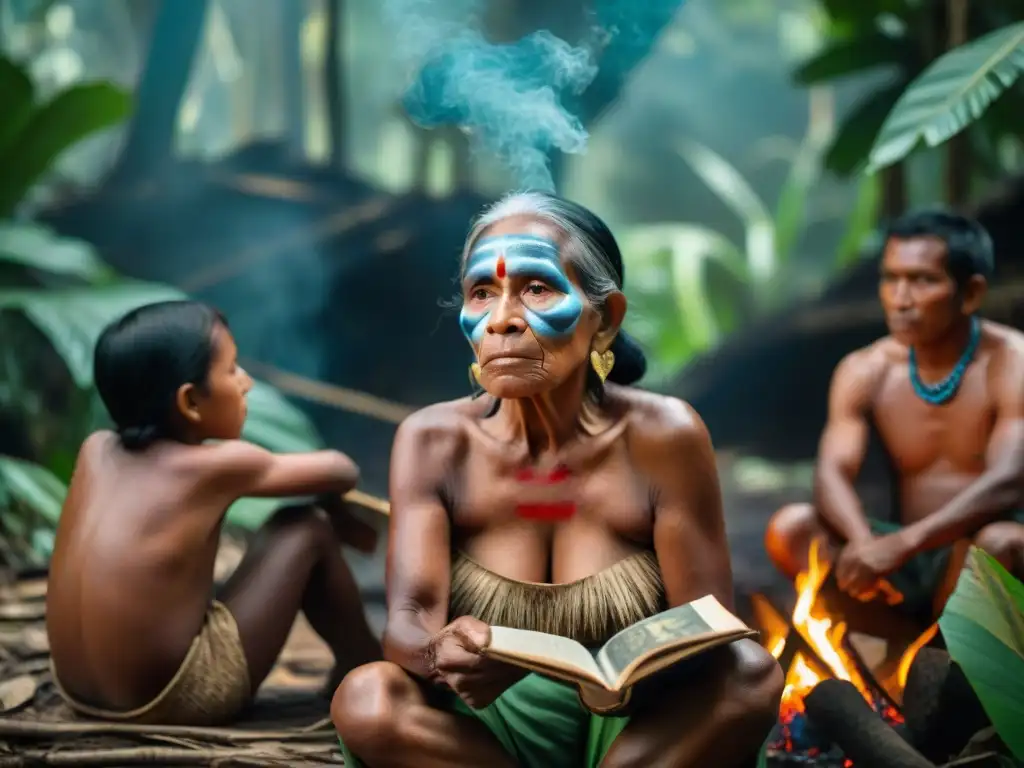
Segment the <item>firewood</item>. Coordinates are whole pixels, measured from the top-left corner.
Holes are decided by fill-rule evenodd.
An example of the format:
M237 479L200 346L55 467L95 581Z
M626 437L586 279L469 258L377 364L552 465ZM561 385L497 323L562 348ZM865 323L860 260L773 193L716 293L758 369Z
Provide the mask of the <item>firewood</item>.
M924 648L917 655L909 671L904 697L903 712L912 743L923 754L934 761L943 762L960 753L976 733L990 724L989 719L960 667L952 662L947 651L933 648Z
M820 682L805 698L806 712L818 729L835 743L854 764L879 768L936 768L935 764L924 757L883 721L870 707L855 686L845 681L831 679Z

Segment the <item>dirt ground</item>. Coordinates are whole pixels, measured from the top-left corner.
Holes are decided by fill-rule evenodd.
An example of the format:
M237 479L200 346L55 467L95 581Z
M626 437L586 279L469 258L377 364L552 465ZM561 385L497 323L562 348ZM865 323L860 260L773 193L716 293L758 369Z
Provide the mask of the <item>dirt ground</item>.
M74 719L56 693L49 670L49 647L45 629L45 576L10 580L0 588L0 768L54 765L95 766L149 765L272 766L304 767L343 764L328 716L329 702L319 694L332 663L329 650L301 617L297 620L279 662L262 687L253 708L232 728L195 728L109 725ZM237 542L229 541L223 546L217 574L220 578L233 568L242 551Z

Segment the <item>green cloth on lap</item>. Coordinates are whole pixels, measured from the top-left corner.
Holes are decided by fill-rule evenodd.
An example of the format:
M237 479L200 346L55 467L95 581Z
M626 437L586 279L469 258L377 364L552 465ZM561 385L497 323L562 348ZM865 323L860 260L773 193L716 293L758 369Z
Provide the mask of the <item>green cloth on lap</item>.
M896 607L903 613L929 622L932 620L934 597L943 580L949 565L952 547L943 547L918 553L896 571L887 577L888 582L903 594L905 600ZM895 532L903 527L900 523L870 519L869 524L873 533L880 536ZM1024 524L1024 510L1017 510L1006 515L1004 519Z
M934 596L942 581L949 564L951 547L944 547L919 553L909 560L899 569L889 575L886 580L904 595L904 600L897 606L897 610L908 615L926 620L930 620L933 609ZM896 532L903 527L900 523L870 519L869 524L874 535L881 536Z
M580 704L576 688L531 673L511 688L484 710L473 710L454 694L447 696L443 709L479 720L489 729L503 748L524 768L597 768L615 740L629 721L628 717L612 718L593 715ZM346 766L364 766L341 744Z

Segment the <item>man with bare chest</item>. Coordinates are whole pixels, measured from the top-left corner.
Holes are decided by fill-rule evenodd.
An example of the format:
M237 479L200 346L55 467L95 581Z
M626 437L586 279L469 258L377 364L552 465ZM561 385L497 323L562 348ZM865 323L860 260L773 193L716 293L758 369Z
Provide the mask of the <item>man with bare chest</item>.
M430 406L409 417L397 431L392 456L385 660L349 672L335 695L331 711L348 766L579 768L649 766L738 768L752 763L777 716L783 681L780 667L764 649L747 639L727 647L687 682L642 697L628 717L601 717L583 708L575 688L503 663L485 654L493 625L540 631L594 647L646 617L710 594L730 607L733 589L715 460L708 432L696 413L681 401L631 388L644 372L643 354L619 329L625 310L621 253L606 225L584 208L548 194L511 195L482 217L469 236L462 261L462 328L472 346L481 396Z
M980 223L940 210L906 214L889 229L881 265L880 297L891 335L847 356L835 370L829 397L829 414L817 461L814 505L791 505L774 514L765 537L769 554L780 571L792 577L805 566L810 540L821 533L833 546L838 587L861 600L870 600L892 587L903 596L902 609L926 621L939 614L955 584L967 543L972 541L1018 575L1024 574L1024 487L1024 333L977 317L993 267L992 243ZM862 506L853 485L864 459L871 424L877 429L893 469L899 519L895 522L875 520Z

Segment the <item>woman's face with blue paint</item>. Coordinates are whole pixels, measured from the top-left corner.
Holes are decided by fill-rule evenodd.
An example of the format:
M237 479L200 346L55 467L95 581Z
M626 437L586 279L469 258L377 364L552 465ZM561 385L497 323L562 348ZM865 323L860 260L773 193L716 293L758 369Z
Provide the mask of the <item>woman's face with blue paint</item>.
M463 269L463 305L459 322L480 363L482 384L492 395L502 398L527 397L558 386L588 361L590 349L601 326L601 316L588 302L575 277L571 266L562 259L560 231L544 222L528 217L514 217L500 221L488 229L475 243Z

